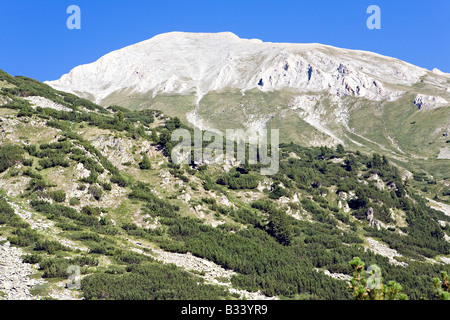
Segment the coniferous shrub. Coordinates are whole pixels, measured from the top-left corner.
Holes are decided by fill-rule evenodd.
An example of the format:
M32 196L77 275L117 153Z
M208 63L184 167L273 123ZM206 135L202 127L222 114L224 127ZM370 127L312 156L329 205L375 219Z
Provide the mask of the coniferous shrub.
M0 197L0 225L8 223L15 214L14 210L9 204L3 197Z
M146 170L151 169L151 163L149 159L149 158L145 152L143 155L142 161L139 164L140 169L142 170Z
M95 185L91 185L88 189L88 191L94 198L96 200L100 201L103 194L103 192L101 188L99 186Z
M55 191L49 192L49 196L55 201L58 202L64 202L66 199L66 193L62 190L57 190Z
M5 171L10 167L19 162L22 161L23 157L23 150L21 147L14 145L5 145L0 147L0 173Z

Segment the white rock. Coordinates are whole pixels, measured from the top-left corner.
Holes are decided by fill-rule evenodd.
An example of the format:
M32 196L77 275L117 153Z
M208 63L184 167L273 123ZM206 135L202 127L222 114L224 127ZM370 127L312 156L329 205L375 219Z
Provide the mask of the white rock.
M436 68L435 68L431 71L435 74L440 75L438 76L443 76L450 77L450 74L442 72L442 71Z
M372 238L368 237L366 239L368 243L369 247L367 248L369 249L375 253L384 256L388 258L390 263L396 265L406 266L406 263L397 261L394 257L401 257L401 253L400 255L396 250L390 248L385 244L378 241Z
M69 112L73 111L73 110L55 102L43 97L39 96L32 96L28 97L23 98L27 100L28 100L33 108L39 107L46 108L51 108L60 111L65 111Z
M442 147L437 157L437 159L445 159L450 160L450 148L448 147Z
M255 88L265 92L289 88L302 93L311 92L326 92L340 96L350 95L374 100L387 99L395 99L402 93L393 89L388 89L390 84L410 85L419 81L421 76L426 74L426 70L396 59L369 52L342 49L319 44L266 43L259 40L242 39L229 32L213 34L172 32L155 36L150 39L107 54L93 63L76 67L58 80L46 83L57 89L80 94L85 97L94 96L98 104L112 93L124 89L128 89L136 93L195 93L199 100L210 91L219 91L226 88L238 89L244 92Z
M2 299L11 300L24 300L37 299L37 297L33 297L30 293L30 291L35 285L44 283L44 279L31 279L28 277L36 272L37 265L32 265L27 263L23 263L21 256L24 254L22 250L18 248L10 246L10 242L0 245L0 290L6 294Z
M419 109L435 108L441 106L448 104L449 104L449 102L441 97L437 96L430 96L419 94L418 94L414 100L414 104L419 107Z

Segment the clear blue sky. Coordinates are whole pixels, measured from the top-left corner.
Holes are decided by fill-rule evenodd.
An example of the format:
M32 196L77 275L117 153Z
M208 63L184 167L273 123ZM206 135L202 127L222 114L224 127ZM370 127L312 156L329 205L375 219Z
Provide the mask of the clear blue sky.
M437 68L450 74L450 0L370 0L318 0L314 1L218 0L127 0L0 0L0 68L14 75L23 75L43 81L56 79L78 65L92 62L109 52L152 37L158 34L171 31L210 32L230 31L242 38L257 38L264 41L308 43L315 42L353 49L367 50L398 58L428 69ZM67 7L74 4L81 8L81 30L68 30L65 22L69 16L66 12ZM366 21L369 16L366 12L367 7L374 4L381 8L381 30L369 30L366 26Z

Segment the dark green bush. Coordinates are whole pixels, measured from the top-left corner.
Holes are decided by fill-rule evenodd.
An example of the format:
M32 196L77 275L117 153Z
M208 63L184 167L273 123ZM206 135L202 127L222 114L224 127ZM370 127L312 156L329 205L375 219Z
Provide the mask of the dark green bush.
M140 169L142 170L146 170L151 169L151 163L146 153L144 153L143 156L142 160L139 164Z
M6 200L5 198L0 196L0 225L8 223L15 214L14 210L9 204Z
M73 197L69 200L69 204L72 206L75 206L80 205L80 201L77 197Z
M22 148L16 145L4 145L0 147L0 173L5 171L16 163L21 162L23 159L23 154L24 152Z
M128 184L128 180L126 178L119 174L114 174L110 179L111 182L116 184L121 187L126 187Z
M254 189L259 185L260 177L254 175L248 174L242 174L234 170L230 170L230 172L222 175L217 179L216 183L218 184L227 186L230 189L236 190L241 189Z
M38 239L33 245L33 250L36 251L45 251L49 253L49 254L53 254L58 251L70 251L70 248L66 247L62 245L57 241L50 240L44 239Z
M47 193L49 194L49 195L54 201L59 202L64 202L66 199L66 193L62 190L58 190Z
M100 201L103 194L103 192L102 190L99 186L95 185L91 185L88 190L88 191L94 198L96 200Z
M31 159L23 159L22 164L25 166L29 166L30 168L33 164L33 160Z

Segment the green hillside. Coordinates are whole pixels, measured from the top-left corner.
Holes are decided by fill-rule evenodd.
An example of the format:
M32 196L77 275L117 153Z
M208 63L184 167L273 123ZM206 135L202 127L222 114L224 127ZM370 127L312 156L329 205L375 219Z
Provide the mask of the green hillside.
M355 144L348 147L315 147L302 144L303 139L320 136L320 132L305 129L297 141L295 131L286 131L281 148L279 173L272 176L260 176L259 165L240 164L233 166L222 165L180 166L172 163L169 156L174 144L168 137L177 128L191 129L163 104L169 103L162 98L159 109L136 108L129 104L105 108L71 94L57 91L37 81L23 77L13 77L0 70L0 245L8 242L23 249L23 262L39 265L34 278L44 279L44 283L34 287L31 293L37 298L53 298L67 291L75 298L94 299L239 299L255 297L287 299L313 299L340 300L353 299L348 282L354 272L349 261L358 256L368 265L377 264L383 271L383 280L399 282L409 299L437 299L432 279L443 271L450 272L450 212L431 209L450 204L448 160L427 160L427 165L420 165L423 157L433 157L442 135L430 136L424 131L429 122L438 122L449 116L447 108L430 110L427 115L419 114L399 101L372 115L369 106L357 106L350 122L353 127L368 128L363 137L372 140L358 151ZM287 102L282 95L258 97L249 94L244 104L273 106ZM80 266L82 275L81 289L64 289L69 265ZM232 121L213 112L214 104L208 103L212 110L201 109L215 121ZM397 141L403 153L393 148L382 148L388 136ZM171 102L189 110L190 101L173 97ZM304 120L291 120L288 127L292 129ZM220 97L205 97L223 105ZM363 138L346 133L354 142ZM275 128L280 118L272 119ZM387 134L383 128L391 128Z
M154 109L159 110L172 117L177 116L186 124L192 126L192 116L195 110L196 119L202 122L205 127L221 130L239 128L271 128L280 129L280 138L286 143L292 142L308 146L335 146L339 143L345 144L347 148L354 151L359 150L374 151L388 155L400 165L411 171L419 171L424 170L439 180L450 183L450 159L437 159L440 152L448 146L449 137L444 134L450 127L450 106L446 105L421 109L413 103L417 94L436 95L436 89L426 79L433 79L431 74L421 82L411 87L401 87L406 93L396 100L373 101L349 96L337 98L328 94L311 93L302 95L312 99L312 105L309 110L307 102L295 103L299 94L286 89L272 92L262 92L256 89L242 93L236 90L223 90L219 92L208 92L197 104L195 95L163 94L140 94L124 91L113 93L102 101L103 106L118 104L133 110Z

